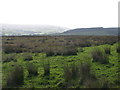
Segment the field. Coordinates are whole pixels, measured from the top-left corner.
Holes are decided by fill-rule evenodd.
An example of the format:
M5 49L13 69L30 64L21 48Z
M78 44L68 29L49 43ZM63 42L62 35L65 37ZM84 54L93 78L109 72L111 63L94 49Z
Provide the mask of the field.
M120 70L119 68L120 62L119 56L120 52L120 47L118 44L118 37L116 36L7 36L2 38L3 49L2 56L3 84L3 88L15 88L13 87L20 88L120 88L120 82L119 78Z

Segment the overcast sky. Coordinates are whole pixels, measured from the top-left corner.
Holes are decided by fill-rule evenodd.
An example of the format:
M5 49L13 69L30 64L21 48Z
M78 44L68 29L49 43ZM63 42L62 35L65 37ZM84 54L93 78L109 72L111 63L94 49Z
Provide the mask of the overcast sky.
M120 0L0 0L0 23L15 24L31 24L36 25L34 24L51 25L60 26L70 28L75 28L94 27L117 27L118 25L118 1Z

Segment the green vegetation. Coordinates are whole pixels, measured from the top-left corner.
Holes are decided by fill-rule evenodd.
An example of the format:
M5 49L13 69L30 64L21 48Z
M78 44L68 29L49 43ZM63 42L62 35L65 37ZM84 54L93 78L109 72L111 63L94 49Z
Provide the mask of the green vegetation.
M119 61L118 56L119 52L118 47L118 43L114 36L113 41L106 39L109 37L97 37L97 36L93 38L92 36L81 37L77 36L69 36L59 37L61 36L51 37L49 35L49 39L47 36L37 37L38 36L34 37L4 37L3 39L3 60L2 64L3 74L3 87L6 88L12 87L25 88L120 88L120 82L118 78L119 74L120 74L119 65ZM4 51L8 46L16 46L23 52L9 52ZM89 44L86 42L90 42L90 46L86 44ZM51 54L47 55L49 50ZM5 42L9 42L9 44L5 44ZM25 39L20 39L22 38L27 38ZM102 39L104 38L105 40ZM84 40L86 41L81 41Z
M6 86L10 87L14 87L12 86L16 87L22 85L24 81L24 75L22 67L18 65L15 65L14 69L12 70L14 71L11 71L7 78L6 82Z
M101 49L97 48L96 47L94 51L92 51L93 62L100 62L102 64L106 64L110 62L107 60L109 60L107 55L103 52L102 51Z
M30 63L29 63L27 68L29 75L29 76L34 75L38 75L38 70L36 66L34 64Z

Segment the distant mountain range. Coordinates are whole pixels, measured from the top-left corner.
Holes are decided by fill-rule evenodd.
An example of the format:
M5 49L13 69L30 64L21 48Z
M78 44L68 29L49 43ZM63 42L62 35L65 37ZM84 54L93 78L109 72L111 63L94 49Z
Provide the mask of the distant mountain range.
M44 25L20 25L4 24L0 24L0 37L1 35L4 36L11 36L16 35L14 36L29 35L118 35L118 28L105 28L101 27L87 28L82 28L70 29L56 26ZM2 30L2 34L1 32Z
M94 28L79 28L66 31L60 34L63 35L118 35L118 28L105 28L101 27L98 27Z

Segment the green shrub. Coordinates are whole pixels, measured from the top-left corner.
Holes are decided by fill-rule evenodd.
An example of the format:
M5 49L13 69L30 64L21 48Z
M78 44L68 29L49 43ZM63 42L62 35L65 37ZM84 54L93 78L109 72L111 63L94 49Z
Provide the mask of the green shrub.
M7 78L6 83L7 87L16 87L22 85L24 81L24 75L23 68L21 66L17 65L16 64L13 70L14 71L11 71Z
M44 75L45 76L49 76L50 74L50 62L48 61L44 62L43 63Z
M100 50L100 49L97 48L93 50L91 54L93 59L93 62L100 62L101 64L105 64L109 63L108 58L108 57L105 53Z
M38 69L34 64L30 63L29 63L27 68L29 75L29 76L34 75L38 75Z

